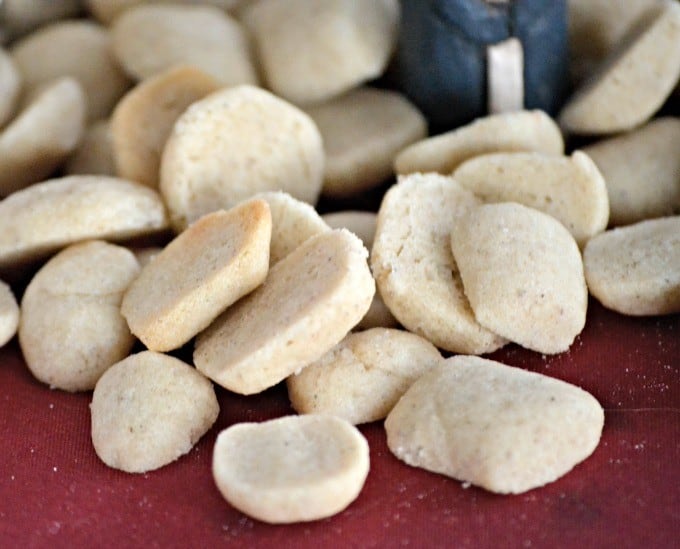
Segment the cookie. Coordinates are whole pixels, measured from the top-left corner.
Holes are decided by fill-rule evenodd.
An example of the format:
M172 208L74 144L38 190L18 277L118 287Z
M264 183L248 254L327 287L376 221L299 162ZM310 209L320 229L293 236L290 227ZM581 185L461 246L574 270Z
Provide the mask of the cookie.
M20 310L13 293L10 287L5 283L0 280L0 348L13 338L16 333L18 327Z

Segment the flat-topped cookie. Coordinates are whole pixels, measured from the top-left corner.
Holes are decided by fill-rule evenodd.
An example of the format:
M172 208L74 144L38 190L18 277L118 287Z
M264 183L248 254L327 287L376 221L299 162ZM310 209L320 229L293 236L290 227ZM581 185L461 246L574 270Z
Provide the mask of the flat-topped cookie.
M180 229L204 214L217 209L230 207L259 192L283 190L300 200L314 204L319 196L323 180L324 153L320 135L313 121L302 111L262 89L250 86L238 86L218 91L191 105L178 119L167 142L162 156L160 189L169 209L173 226Z
M577 243L565 227L554 218L535 209L509 202L481 205L458 218L451 232L451 248L461 276L465 294L478 322L490 330L529 349L548 354L566 351L585 325L588 296L583 270L583 264Z
M153 187L158 188L161 155L165 144L177 119L189 105L220 88L220 83L213 77L194 67L185 65L173 67L149 77L127 93L118 103L111 117L111 128L113 151L118 176Z
M113 155L113 150L109 120L98 120L90 125L85 131L78 147L65 163L63 169L65 175L97 175L116 176L117 172Z
M70 246L49 260L35 275L26 289L21 302L21 319L18 334L23 356L29 369L37 379L51 387L71 391L93 390L99 378L110 366L126 357L135 341L119 309L126 288L139 273L139 266L133 254L125 248L100 241L91 241Z
M24 262L45 257L64 246L87 239L109 239L118 240L155 233L167 228L168 222L164 206L158 194L149 188L120 179L102 176L70 176L36 184L12 194L0 202L0 270L10 268Z
M586 280L591 294L605 306L623 314L636 316L669 314L680 312L680 215L649 220L604 232L590 240L583 253Z
M19 322L20 310L11 288L7 284L0 280L0 347L4 346L16 333Z
M221 432L216 441L213 453L212 471L216 485L226 500L237 509L252 517L265 522L280 524L316 520L336 514L346 508L360 493L369 471L369 449L367 441L355 427L340 418L322 415L288 416L260 423L242 423L234 425Z
M381 297L391 312L404 327L424 337L437 346L452 352L478 354L496 350L505 343L505 339L488 330L478 323L463 291L462 282L451 251L450 234L457 217L479 204L479 200L469 191L460 186L453 178L436 174L413 174L399 177L397 184L386 193L379 210L377 228L371 254L371 265Z
M198 336L194 353L194 363L199 370L219 384L232 391L243 394L253 394L271 387L318 358L340 341L363 316L371 303L376 288L366 260L368 253L359 239L347 230L333 230L310 238L271 268L263 285L230 308L205 331Z
M584 147L583 151L591 157L604 177L606 184L610 206L610 225L616 226L638 222L646 219L671 215L680 212L680 118L672 117L661 117L635 130Z
M272 222L269 207L263 200L252 200L227 211L214 212L199 219L168 244L142 271L126 292L121 305L121 313L126 319L131 330L151 351L169 351L180 347L205 328L229 306L261 284L267 275Z
M409 464L480 486L492 492L517 494L552 482L567 473L576 465L591 455L599 442L604 422L604 412L595 398L584 390L562 381L479 357L461 355L449 359L425 374L414 383L390 413L385 423L388 447L400 459Z
M609 216L609 204L605 180L593 161L584 152L576 151L569 157L536 153L497 153L475 157L460 165L453 174L454 179L485 202L516 202L543 211L563 223L582 247L589 238L606 229Z
M327 414L341 417L353 424L359 424L384 419L402 395L414 381L442 360L440 353L430 342L419 336L402 330L379 328L375 328L350 334L323 356L286 380L289 398L294 409L299 413L310 413Z
M480 118L469 124L442 134L414 143L399 153L395 159L395 170L399 175L417 172L434 172L449 174L464 161L479 155L496 152L533 151L548 154L562 154L564 150L564 142L558 126L548 115L541 111L536 110L496 114Z
M395 92L365 87L353 90L341 96L305 109L320 129L326 155L326 161L323 194L332 197L346 197L356 195L386 181L393 173L393 162L397 153L405 147L427 136L427 123L422 114L403 96Z
M219 406L212 384L191 366L173 357L150 351L145 351L128 357L114 365L101 377L94 390L90 407L91 415L91 434L94 448L99 458L110 467L132 473L140 473L159 468L174 461L191 450L196 443L210 428L218 417Z

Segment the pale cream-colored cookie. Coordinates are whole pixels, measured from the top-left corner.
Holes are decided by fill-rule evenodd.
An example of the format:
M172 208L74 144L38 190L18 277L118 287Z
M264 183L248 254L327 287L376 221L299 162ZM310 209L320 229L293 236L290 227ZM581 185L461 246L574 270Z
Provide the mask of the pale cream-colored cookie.
M87 109L88 119L93 120L107 117L115 104L129 86L129 81L112 55L108 30L95 23L84 20L69 20L48 25L28 35L12 45L10 52L15 63L22 75L26 89L31 90L55 78L69 76L77 80L83 88L87 101Z
M4 346L16 333L19 324L20 310L11 288L0 279L0 347Z
M437 346L452 352L476 354L490 352L502 346L506 340L478 324L464 293L458 270L451 252L450 233L458 216L480 203L470 191L461 187L453 178L436 174L412 174L398 178L398 183L389 190L383 199L378 215L378 224L371 254L371 265L378 289L387 307L403 326L429 340Z
M229 210L209 213L191 225L164 248L142 271L126 292L121 305L121 311L133 333L151 350L163 352L179 348L204 329L224 310L263 282L267 274L269 263L269 248L272 226L271 214L267 203L261 200L252 200Z
M160 190L169 209L173 226L179 230L199 217L217 209L230 207L262 191L283 190L300 200L314 204L319 196L323 180L324 155L321 137L313 121L299 109L264 90L250 86L239 86L218 91L193 104L179 117L167 142L162 156Z
M562 154L564 150L564 142L558 126L548 115L541 111L536 110L496 114L477 119L469 124L434 137L430 137L408 146L395 157L395 171L399 174L406 174L416 172L436 172L448 175L464 161L479 155L497 152L532 151L548 154Z
M91 124L86 130L78 147L64 164L64 175L98 175L115 176L117 172L113 155L113 147L109 120L100 120Z
M680 3L669 0L646 13L640 28L633 36L629 36L603 63L599 71L579 88L559 113L559 123L566 131L578 134L605 134L629 130L647 121L662 105L673 90L680 76Z
M14 39L38 27L63 18L77 16L81 7L81 0L29 0L2 0L2 31L5 38Z
M132 473L140 473L159 468L174 461L191 450L196 443L210 428L218 417L219 405L211 383L191 366L173 357L150 351L146 351L128 357L114 365L102 376L95 388L90 406L91 416L91 435L95 451L101 460L110 467Z
M590 240L584 251L584 267L589 290L604 306L623 314L636 316L669 314L680 312L680 215L644 221L605 232Z
M366 260L368 253L359 239L347 230L333 230L310 238L271 268L264 284L226 311L204 332L198 336L194 353L194 363L200 371L227 389L242 394L254 394L273 386L318 358L339 342L366 313L373 297L375 285Z
M355 425L384 419L399 399L413 382L442 360L440 353L430 342L419 336L402 330L379 328L374 328L364 331L350 334L318 360L307 366L299 373L287 378L288 394L294 409L299 413L317 413L338 416Z
M258 79L251 57L248 39L239 22L216 7L204 5L150 4L135 6L123 12L113 23L111 28L113 47L116 57L129 75L139 81L179 64L192 65L212 76L224 85L256 84Z
M21 300L21 319L18 332L22 352L28 368L37 379L51 387L71 391L83 391L93 389L99 378L110 366L126 357L135 341L119 309L125 290L138 274L140 268L133 254L125 248L100 241L92 241L74 245L62 251L45 264L31 280Z
M355 427L340 418L321 415L288 416L260 423L243 423L234 425L221 432L215 443L212 466L214 480L223 497L238 510L261 521L278 524L317 520L334 515L345 509L359 495L369 471L369 449L367 441Z
M665 117L654 120L636 130L613 137L583 148L584 152L595 162L605 179L610 205L610 225L624 225L652 218L671 215L680 212L680 118Z
M521 493L554 481L592 454L599 442L604 422L604 412L595 397L578 387L550 377L477 357L460 355L449 359L425 374L414 383L390 413L385 423L388 445L393 454L406 463L467 482L497 493Z
M497 153L475 157L460 165L453 174L454 179L485 202L516 202L542 211L561 221L582 247L588 239L604 230L607 226L609 215L609 202L605 181L594 162L584 152L576 151L569 157L536 153Z
M322 101L338 95L382 74L393 50L396 41L399 18L399 3L394 0L370 0L359 2L352 0L261 0L245 11L243 20L253 36L266 83L276 94L296 104L308 104Z
M18 102L22 87L22 81L21 76L10 55L2 48L0 48L0 128L6 124L14 114Z
M254 195L253 199L260 199L267 202L271 210L272 228L269 265L273 265L285 257L305 241L313 236L330 230L329 226L325 223L321 217L311 205L296 199L289 194L281 191L269 191Z
M215 78L192 66L183 65L170 68L146 79L125 95L117 105L111 117L111 127L113 151L118 175L154 188L158 187L161 155L165 144L178 117L194 102L219 89L220 84Z
M81 86L71 78L61 78L47 85L19 114L0 134L0 198L46 178L76 149L84 131L86 102Z
M395 92L365 87L356 89L329 101L305 109L320 129L326 155L326 163L323 194L332 197L346 197L355 195L381 184L393 175L393 162L397 153L405 147L427 136L427 123L422 114L406 98Z
M369 251L372 249L377 223L377 213L365 211L354 211L347 210L322 215L323 220L333 229L345 228L357 235L363 242ZM355 327L354 330L362 330L377 327L383 327L387 328L396 326L398 323L383 301L377 288L375 296L367 313Z
M73 243L88 239L105 239L122 240L136 236L151 235L167 228L168 221L164 205L158 194L149 188L120 179L102 176L70 176L37 184L17 192L0 201L0 270L15 267L25 262L45 257L61 248Z
M537 210L515 203L484 204L471 210L457 220L451 232L451 244L454 257L462 279L465 294L479 323L494 332L529 349L548 354L566 351L585 325L588 296L581 255L577 243L565 227L554 218Z

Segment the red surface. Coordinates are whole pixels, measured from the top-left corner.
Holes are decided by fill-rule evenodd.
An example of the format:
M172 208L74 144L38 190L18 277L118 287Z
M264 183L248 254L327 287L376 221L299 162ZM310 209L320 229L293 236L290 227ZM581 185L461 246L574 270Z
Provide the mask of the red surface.
M282 386L253 397L241 397L219 390L222 411L216 424L191 453L175 463L145 475L130 475L109 469L98 460L89 441L89 394L73 395L50 390L33 379L24 364L15 341L0 351L0 547L70 547L77 546L174 547L232 545L248 547L553 547L680 548L680 315L654 318L625 318L591 302L586 328L568 353L546 358L511 345L491 357L575 383L594 394L606 408L606 423L601 443L592 456L559 481L519 496L497 496L472 487L464 488L460 482L403 465L388 452L381 423L361 427L371 446L371 471L360 497L345 512L324 521L286 526L272 526L253 521L231 508L215 489L210 472L211 451L217 432L235 422L266 419L291 412Z

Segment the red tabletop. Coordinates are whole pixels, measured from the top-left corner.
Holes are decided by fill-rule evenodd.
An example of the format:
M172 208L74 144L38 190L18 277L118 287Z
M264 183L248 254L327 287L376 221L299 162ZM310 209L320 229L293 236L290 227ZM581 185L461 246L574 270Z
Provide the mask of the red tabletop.
M15 339L0 352L0 547L205 547L231 544L246 547L583 547L650 548L680 547L680 315L634 319L608 311L591 300L586 328L566 354L545 357L511 345L490 357L572 382L595 394L606 410L605 432L595 453L563 478L547 486L515 497L494 495L455 480L404 465L390 454L381 422L360 427L371 447L371 470L361 495L346 511L329 519L286 526L272 526L249 519L223 501L212 480L210 466L212 447L217 433L234 422L263 420L291 412L283 385L256 396L242 397L218 389L221 412L215 426L187 456L157 471L134 476L107 468L93 452L89 431L91 393L73 394L52 390L34 380L24 365Z

